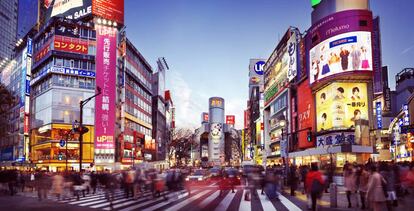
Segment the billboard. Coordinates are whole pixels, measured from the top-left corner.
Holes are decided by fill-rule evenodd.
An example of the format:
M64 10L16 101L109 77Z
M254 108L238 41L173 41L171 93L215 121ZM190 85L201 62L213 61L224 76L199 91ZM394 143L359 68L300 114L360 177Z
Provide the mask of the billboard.
M201 120L203 120L200 122L205 123L209 122L209 114L207 112L203 112L201 116Z
M279 50L275 59L274 65L269 68L270 70L265 72L264 92L265 94L264 98L266 106L278 93L279 93L288 82L287 74L288 72L289 55L288 55L286 47L283 47L285 48Z
M44 0L44 2L43 6L46 10L45 15L45 22L46 22L52 17L64 17L68 19L78 19L83 18L91 14L92 14L92 0Z
M88 41L76 38L61 36L56 35L54 41L54 49L56 50L68 52L83 54L88 54Z
M96 26L97 40L96 68L97 72L96 77L96 86L101 88L101 94L96 97L95 106L95 132L96 138L95 145L95 149L114 149L115 138L116 90L116 56L117 43L116 34L117 30L113 28L101 26Z
M124 22L124 0L93 0L92 7L92 11L93 15L99 16L105 19L115 21L115 22L123 24Z
M350 32L331 37L313 47L309 52L310 76L310 84L320 81L326 77L347 72L362 70L369 71L373 70L372 58L371 33L363 31L358 31L356 32Z
M305 148L312 147L316 144L315 143L313 139L310 143L307 139L307 132L310 131L305 129L310 128L308 129L312 130L314 126L314 104L313 97L309 83L306 81L301 83L298 87L297 92L301 94L301 96L298 100L297 102L298 124L298 136L299 140L298 147L301 148Z
M297 75L297 47L296 34L294 31L293 33L289 39L288 41L287 48L288 48L287 50L289 57L288 69L287 76L289 81L292 81Z
M254 86L263 86L264 80L263 76L264 74L264 70L265 60L263 59L250 59L249 68L249 87Z
M317 127L317 131L323 131L347 129L356 128L356 122L360 122L363 120L368 121L368 108L367 83L333 83L316 92L316 109Z
M381 45L380 26L380 22L379 17L376 17L373 21L373 31L372 35L373 43L373 61L374 81L374 93L377 94L382 92L383 90L382 77L382 68Z
M233 115L226 115L226 124L231 125L233 125L234 127L235 123L235 116Z

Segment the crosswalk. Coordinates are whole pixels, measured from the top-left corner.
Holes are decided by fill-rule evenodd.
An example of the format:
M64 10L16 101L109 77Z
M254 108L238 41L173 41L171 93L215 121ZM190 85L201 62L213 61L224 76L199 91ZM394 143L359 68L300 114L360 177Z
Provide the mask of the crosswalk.
M244 211L259 210L271 211L282 210L292 210L296 211L301 209L291 201L283 195L279 195L279 199L269 200L267 196L262 194L260 190L250 193L248 189L240 188L236 189L234 193L231 191L225 191L221 194L216 188L206 188L191 190L191 194L184 190L172 192L165 192L159 198L154 198L150 192L146 192L137 198L125 198L125 193L121 190L115 190L112 202L112 206L105 196L105 192L101 191L95 194L82 197L78 200L74 197L62 200L57 200L57 198L50 196L49 199L58 203L62 203L75 206L92 208L98 210L114 210L125 211L142 210L146 211L161 210L172 211L203 210L213 210L217 211L234 210ZM37 197L37 193L25 193L24 196L33 197ZM250 194L249 200L245 200L245 194Z

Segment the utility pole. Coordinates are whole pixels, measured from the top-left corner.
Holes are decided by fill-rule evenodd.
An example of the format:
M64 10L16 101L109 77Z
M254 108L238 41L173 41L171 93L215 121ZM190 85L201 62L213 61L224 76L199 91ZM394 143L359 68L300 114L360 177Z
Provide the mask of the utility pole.
M83 136L84 132L83 123L83 107L92 99L101 94L101 89L98 85L97 90L98 92L94 95L84 100L80 101L80 114L79 129L80 133L79 142L79 153L80 151L79 158L79 169L80 173L82 170L82 166L83 148Z

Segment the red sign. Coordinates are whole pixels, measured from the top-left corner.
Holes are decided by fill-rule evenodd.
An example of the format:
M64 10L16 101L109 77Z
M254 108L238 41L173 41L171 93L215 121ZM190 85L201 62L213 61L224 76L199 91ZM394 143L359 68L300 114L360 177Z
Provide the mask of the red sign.
M35 54L34 58L35 62L37 62L41 60L49 51L50 50L50 46L49 44L51 43L48 44L42 49Z
M208 122L209 120L209 114L207 113L203 113L202 116L202 122Z
M93 0L92 5L92 14L98 16L99 16L105 19L117 22L123 24L124 22L124 0Z
M233 115L226 115L226 124L231 125L235 125L235 116Z
M249 124L250 126L249 121L250 121L249 118L249 110L245 110L244 113L244 128L249 128Z
M27 135L28 135L29 131L29 114L25 113L24 116L24 134Z
M297 101L298 111L298 130L302 130L299 133L299 148L307 148L315 146L315 141L312 137L312 141L310 143L307 139L307 135L309 130L305 130L306 128L310 128L312 130L314 126L314 120L315 116L314 109L314 103L308 79L299 85L297 92L301 94L301 98Z
M55 36L54 45L54 49L57 50L68 52L84 54L88 54L88 42L84 40L78 38L74 38L61 36Z

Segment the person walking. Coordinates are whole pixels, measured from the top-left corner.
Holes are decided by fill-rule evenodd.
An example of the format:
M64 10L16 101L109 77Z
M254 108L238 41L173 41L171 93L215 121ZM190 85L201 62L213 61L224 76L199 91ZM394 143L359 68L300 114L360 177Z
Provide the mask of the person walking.
M386 193L387 195L386 189L384 189L386 182L384 178L377 172L377 168L375 165L371 165L371 169L370 170L371 174L369 178L368 185L367 194L367 198L369 202L371 205L370 207L375 211L382 211L387 209L386 206Z
M344 179L344 185L348 202L348 208L351 208L352 206L351 197L355 195L354 194L356 191L356 177L353 166L350 163L345 169L343 173Z
M388 197L387 198L387 204L388 210L392 210L392 205L396 206L398 205L396 193L396 187L395 189L396 183L396 178L394 173L395 172L391 170L389 165L385 162L381 162L383 163L380 163L380 169L379 169L381 176L385 179L386 183L386 188Z
M64 179L63 177L59 172L52 177L52 194L53 194L58 198L56 199L60 200L63 192L64 186Z
M38 193L38 198L40 202L43 199L47 199L47 190L49 186L49 181L48 175L44 172L46 171L39 171L35 176L36 186Z
M94 172L96 171L92 171L91 175L90 176L91 180L90 185L92 189L92 194L95 194L96 192L98 181L98 175Z
M366 166L360 165L357 167L356 176L356 183L358 191L360 197L361 205L361 209L364 209L368 207L366 203L366 192L367 194L369 176L370 176Z
M320 198L322 193L324 189L324 183L325 183L323 179L322 174L319 170L317 163L313 163L312 162L310 171L307 174L305 184L306 182L306 191L311 197L311 209L314 211L316 210L317 200L319 198Z

